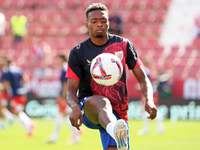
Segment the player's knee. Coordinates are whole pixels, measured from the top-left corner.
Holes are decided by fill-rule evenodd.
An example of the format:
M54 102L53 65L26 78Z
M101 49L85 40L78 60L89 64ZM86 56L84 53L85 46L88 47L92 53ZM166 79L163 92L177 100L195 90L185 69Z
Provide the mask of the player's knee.
M109 99L105 97L103 97L100 99L99 100L97 105L102 108L111 108L111 104Z

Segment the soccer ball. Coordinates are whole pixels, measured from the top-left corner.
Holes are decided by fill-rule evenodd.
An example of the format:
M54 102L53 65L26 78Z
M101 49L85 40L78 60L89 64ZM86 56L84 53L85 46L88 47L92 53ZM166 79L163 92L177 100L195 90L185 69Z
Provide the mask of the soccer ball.
M121 61L116 55L109 53L104 53L100 54L93 59L91 63L90 70L91 75L95 82L101 85L108 86L112 85L116 83L120 80L121 77L123 72L123 67Z

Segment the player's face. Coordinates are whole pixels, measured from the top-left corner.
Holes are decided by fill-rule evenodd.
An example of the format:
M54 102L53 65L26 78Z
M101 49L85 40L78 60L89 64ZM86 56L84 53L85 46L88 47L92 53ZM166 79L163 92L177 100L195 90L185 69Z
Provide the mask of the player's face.
M93 11L88 14L88 18L87 21L86 26L88 29L91 36L91 37L100 38L105 38L103 37L107 36L108 27L109 27L108 15L106 11L100 10L95 10Z

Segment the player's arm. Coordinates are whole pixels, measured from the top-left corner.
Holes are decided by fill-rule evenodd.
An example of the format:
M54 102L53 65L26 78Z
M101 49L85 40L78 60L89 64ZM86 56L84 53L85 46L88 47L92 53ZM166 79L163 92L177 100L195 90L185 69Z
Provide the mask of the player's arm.
M152 85L143 68L143 65L141 65L133 69L132 70L136 78L140 85L141 91L145 98L145 110L150 114L148 118L149 119L153 119L155 118L157 114L157 110L155 105L153 101L153 90Z
M66 98L67 88L67 81L68 80L64 81L62 87L63 87L62 90L62 97L65 98Z
M11 85L10 81L4 80L2 82L3 88L1 89L5 90L9 89Z
M79 107L79 101L77 97L77 92L79 85L79 80L73 79L68 78L67 91L67 101L69 106L71 107L72 111L69 117L72 125L78 129L79 131L80 129L80 127L82 123L82 119L83 117L81 111Z
M23 86L29 81L29 76L27 74L23 74L21 78L21 82Z

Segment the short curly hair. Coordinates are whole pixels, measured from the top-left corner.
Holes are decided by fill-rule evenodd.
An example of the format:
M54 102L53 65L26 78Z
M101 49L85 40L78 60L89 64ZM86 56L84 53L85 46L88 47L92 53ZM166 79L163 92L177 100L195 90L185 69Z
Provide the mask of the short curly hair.
M90 5L89 5L87 9L86 10L86 19L88 19L88 17L89 13L95 10L102 10L107 12L108 14L108 9L107 8L104 4L100 3L94 3Z

